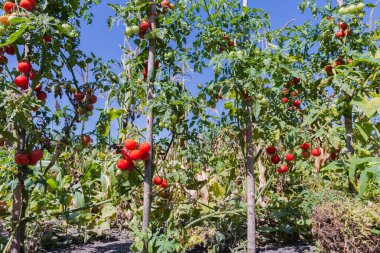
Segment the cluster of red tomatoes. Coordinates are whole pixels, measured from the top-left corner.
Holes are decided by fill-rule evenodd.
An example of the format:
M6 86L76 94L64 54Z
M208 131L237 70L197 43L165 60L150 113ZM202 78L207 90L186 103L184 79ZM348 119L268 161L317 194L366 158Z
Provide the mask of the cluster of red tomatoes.
M16 164L21 165L19 166L36 165L38 161L40 161L43 157L43 151L39 149L35 149L29 153L20 151L15 154L15 160Z
M315 157L319 157L321 154L321 148L314 148L310 151L311 144L307 142L304 143L299 146L302 150L302 157L306 159L310 158L311 155ZM270 159L273 164L279 164L281 160L280 156L277 154L277 150L275 146L270 146L266 148L266 153L270 155ZM279 173L283 173L287 172L289 168L286 164L282 164L277 168L277 172ZM291 162L295 159L295 155L291 153L287 153L284 158L288 161L286 162ZM336 160L337 156L336 152L331 152L330 155L330 159L332 160Z
M37 4L36 0L23 0L19 3L19 7L29 12L35 9ZM10 14L15 11L17 11L17 6L14 2L8 1L6 3L5 1L3 8L6 13Z
M85 92L82 92L78 91L74 92L74 98L80 105L77 110L77 111L79 115L83 115L94 110L94 105L97 101L97 96L93 94L93 90L91 88L87 88Z
M297 97L301 92L301 84L300 86L301 79L296 77L294 77L286 83L284 88L281 91L281 93L285 96L281 99L284 104L288 104L289 100L290 102L291 97ZM289 110L293 111L293 110L297 109L295 110L301 111L300 106L301 106L301 102L299 99L295 99L294 101L293 99L293 106L289 106ZM288 95L290 94L291 96Z
M226 34L223 35L223 40L225 40L226 41L228 46L230 47L234 47L236 46L234 41L230 39L230 37ZM223 52L225 49L222 45L219 49L220 52Z
M160 187L165 188L168 186L167 180L166 182L166 179L162 179L161 177L157 176L153 178L153 183L158 186L162 186Z
M341 30L340 30L336 33L336 37L340 39L346 36L348 37L349 36L352 34L352 30L348 29L348 27L347 23L343 22L339 22L338 25L339 26Z
M139 146L138 144L135 140L131 139L127 139L124 144L124 147L121 151L123 158L119 159L117 162L117 168L121 170L126 170L130 171L134 170L135 166L134 161L143 160L149 160L150 158L150 153L151 145L147 142L142 142Z

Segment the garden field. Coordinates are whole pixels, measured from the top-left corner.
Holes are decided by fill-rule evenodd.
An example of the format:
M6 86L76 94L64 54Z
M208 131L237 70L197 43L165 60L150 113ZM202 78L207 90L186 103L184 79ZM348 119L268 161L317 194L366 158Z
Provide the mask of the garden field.
M227 252L268 253L283 252L380 253L380 15L379 0L132 0L2 0L0 14L0 249L3 253L66 252L222 253Z

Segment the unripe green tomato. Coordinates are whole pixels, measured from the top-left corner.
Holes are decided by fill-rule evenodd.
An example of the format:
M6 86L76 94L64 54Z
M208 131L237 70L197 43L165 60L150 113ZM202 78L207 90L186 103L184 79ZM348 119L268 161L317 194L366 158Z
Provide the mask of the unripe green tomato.
M170 127L170 123L165 123L164 126L164 128L169 128Z
M268 104L268 100L266 98L262 98L261 101L261 103L263 106L267 106Z
M168 52L167 54L168 58L174 57L173 56L173 52Z
M75 32L77 31L73 31L68 34L70 37L79 37L79 33Z
M364 3L360 3L356 5L357 12L358 11L362 11L364 9L365 5Z
M241 50L240 50L236 52L236 54L239 59L243 59L244 55L244 52Z
M161 122L159 122L159 126L160 128L164 128L165 127L165 123Z
M340 14L344 15L349 13L349 12L347 7L341 7L339 10L339 14Z
M139 26L132 26L131 28L134 34L138 34L140 31L140 30Z
M201 84L199 84L197 85L198 89L202 89L203 87L203 85Z
M349 14L353 14L357 12L357 10L356 5L353 4L348 7L348 12Z
M130 36L134 35L134 32L131 27L127 27L125 31L127 35L128 36Z
M70 33L75 29L70 25L65 23L66 24L62 24L62 28L66 31L64 32Z
M175 122L179 119L178 118L177 115L172 115L171 118L172 121Z
M120 82L119 81L119 79L117 75L112 75L111 78L112 81L116 83Z
M371 156L371 152L366 150L366 149L361 148L359 152L361 156Z
M106 155L102 152L99 151L97 155L101 160L104 160L106 157Z
M6 28L2 25L0 25L0 34L3 34L6 30Z
M261 93L256 96L256 97L258 100L263 99L263 93L262 95Z
M364 13L360 13L359 16L361 18L365 17L364 16Z

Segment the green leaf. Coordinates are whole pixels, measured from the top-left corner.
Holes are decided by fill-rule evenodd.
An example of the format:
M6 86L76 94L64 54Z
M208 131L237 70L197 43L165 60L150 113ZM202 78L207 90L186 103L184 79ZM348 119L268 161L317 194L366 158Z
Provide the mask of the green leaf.
M50 178L46 180L47 185L53 189L54 190L56 190L58 188L58 184L57 183L54 179Z
M109 188L109 180L107 176L107 174L106 176L103 172L101 175L101 184L102 192L107 193Z
M352 100L351 104L355 105L361 110L362 110L365 115L370 118L374 116L374 115L380 108L380 97L373 97L369 100L368 98L359 96L357 96Z
M27 25L26 24L22 24L18 29L18 30L9 36L7 41L5 43L1 43L0 46L1 47L14 43L25 31L27 27Z
M118 110L114 108L113 108L111 109L107 112L107 116L108 115L110 121L111 121L123 115L124 111L120 109Z
M74 194L74 200L77 207L80 208L85 206L84 196L83 193L82 193L78 191L77 190Z
M349 178L354 184L355 180L355 175L357 167L362 164L369 163L380 163L380 157L367 157L363 158L357 158L353 159L350 161L349 170Z
M363 197L364 194L367 188L367 185L369 180L368 171L366 170L361 173L359 183L359 187L358 191L359 197Z
M356 122L354 124L358 130L362 138L367 142L369 138L369 137L374 129L371 124L366 124L366 125L362 123Z
M215 197L217 198L215 199L220 199L224 196L225 192L225 190L216 180L212 180L211 185L212 185L212 189Z
M189 190L196 190L201 188L205 185L207 184L207 180L198 181L196 180L192 180L191 183L186 185L186 188Z
M375 179L380 183L380 166L374 166L376 167L372 167L365 170L361 173L359 183L359 190L358 192L360 197L363 197L367 189L368 183L370 178L370 174L372 174Z
M105 218L109 218L115 216L117 212L117 208L110 203L108 203L103 207L102 212L102 217Z

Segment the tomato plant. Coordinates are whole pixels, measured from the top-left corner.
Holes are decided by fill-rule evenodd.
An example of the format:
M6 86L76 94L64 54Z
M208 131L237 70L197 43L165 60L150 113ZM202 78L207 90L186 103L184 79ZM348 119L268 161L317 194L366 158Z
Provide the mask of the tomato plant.
M0 242L5 252L36 251L35 245L54 246L54 234L64 223L67 228L76 228L84 241L116 228L131 231L133 238L132 250L136 252L180 252L188 250L209 252L240 251L255 252L257 245L292 242L301 238L312 241L311 220L324 219L313 212L326 201L342 201L331 196L337 193L378 205L380 129L378 120L379 108L379 22L367 21L366 15L374 10L375 5L358 1L327 1L322 7L318 1L299 1L301 13L311 13L310 20L295 26L292 20L278 29L273 29L273 19L264 10L245 6L247 1L161 1L135 0L120 4L108 4L114 13L107 21L110 30L117 25L123 25L121 59L105 61L94 54L88 55L80 50L81 21L91 22L95 18L89 10L100 1L47 1L2 1L4 13L0 18L0 158L0 179L6 183L0 185L0 213L10 227L8 243ZM95 129L90 130L86 122L90 119L97 120ZM44 233L50 218L52 225L50 234Z

